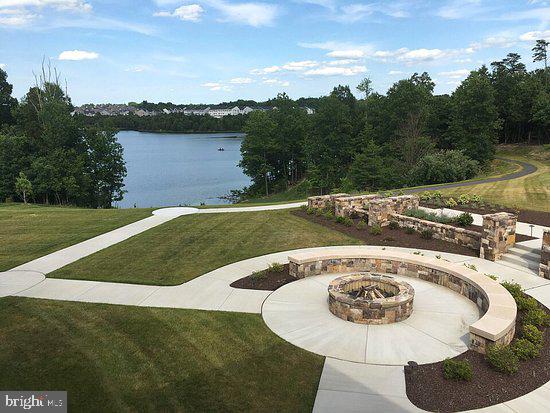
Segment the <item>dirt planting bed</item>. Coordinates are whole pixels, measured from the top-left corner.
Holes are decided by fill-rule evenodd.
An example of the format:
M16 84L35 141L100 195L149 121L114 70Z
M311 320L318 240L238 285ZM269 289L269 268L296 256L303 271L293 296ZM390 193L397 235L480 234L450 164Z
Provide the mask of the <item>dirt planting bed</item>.
M297 279L289 275L289 267L286 263L282 272L266 270L260 275L250 275L240 279L230 284L231 287L243 289L264 290L273 291L282 286L288 283L296 280Z

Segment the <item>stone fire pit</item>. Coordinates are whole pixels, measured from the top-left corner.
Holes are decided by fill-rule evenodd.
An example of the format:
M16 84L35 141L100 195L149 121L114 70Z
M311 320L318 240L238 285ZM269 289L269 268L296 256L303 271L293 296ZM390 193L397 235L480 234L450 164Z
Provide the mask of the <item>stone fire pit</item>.
M328 287L329 297L329 309L336 316L347 321L364 324L385 324L402 321L408 318L412 312L414 295L414 288L406 282L398 281L391 277L383 275L366 273L362 274L356 274L339 277L333 280Z

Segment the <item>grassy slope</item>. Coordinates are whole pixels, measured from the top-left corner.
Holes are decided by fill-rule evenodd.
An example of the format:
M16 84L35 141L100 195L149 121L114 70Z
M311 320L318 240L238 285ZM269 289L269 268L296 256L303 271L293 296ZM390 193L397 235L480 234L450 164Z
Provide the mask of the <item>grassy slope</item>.
M104 412L145 411L272 411L310 412L312 408L323 364L323 358L293 346L278 337L267 328L259 315L185 310L143 308L18 298L0 298L0 388L13 390L51 389L68 391L69 411Z
M0 204L0 271L4 271L31 260L106 232L146 217L151 214L151 210L147 209L107 210L98 210L70 208L15 204Z
M138 235L130 239L78 261L48 275L50 277L167 285L179 284L227 264L249 258L275 252L297 248L332 245L348 245L361 243L360 241L294 216L287 210L280 211L232 213L184 216Z
M485 200L494 203L512 207L550 212L550 151L545 151L537 148L510 146L500 148L499 155L507 158L525 161L535 165L538 169L535 173L518 179L443 190L444 195L457 196L463 193L478 194Z

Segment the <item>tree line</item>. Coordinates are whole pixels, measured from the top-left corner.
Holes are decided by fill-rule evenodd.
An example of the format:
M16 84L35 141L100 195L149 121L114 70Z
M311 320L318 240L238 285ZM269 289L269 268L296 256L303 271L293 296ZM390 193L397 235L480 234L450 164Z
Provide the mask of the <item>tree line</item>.
M550 142L550 88L547 64L547 41L539 40L533 50L533 60L544 64L543 68L527 71L518 54L510 53L502 60L472 71L451 95L434 95L434 83L428 73L415 74L392 85L385 94L373 93L370 78L364 79L358 87L361 97L357 99L348 86L339 85L327 96L319 98L314 115L308 116L285 94L281 94L273 101L278 110L251 113L244 127L246 134L241 148L242 160L240 164L253 183L242 195L246 197L264 195L283 190L300 182L303 188L319 193L335 190L377 190L456 181L472 178L495 157L496 144L525 142L541 144Z
M31 201L47 204L67 204L98 208L110 208L113 202L121 200L124 194L123 183L126 172L122 147L117 141L113 130L84 125L79 119L72 116L73 107L70 98L60 85L59 76L48 67L43 68L35 86L31 87L20 103L12 95L12 85L8 83L7 73L0 68L0 200L11 200Z

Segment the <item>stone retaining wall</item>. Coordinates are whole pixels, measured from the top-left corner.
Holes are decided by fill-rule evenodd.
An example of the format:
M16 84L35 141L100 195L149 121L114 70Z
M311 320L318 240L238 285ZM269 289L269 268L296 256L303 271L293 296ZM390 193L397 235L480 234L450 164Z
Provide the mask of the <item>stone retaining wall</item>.
M542 246L541 253L541 262L539 268L539 275L544 278L550 279L550 229L545 229L543 236Z
M334 201L336 198L348 196L350 195L343 193L338 194L331 194L327 195L317 196L308 197L308 208L316 208L314 209L320 208L322 209L334 205Z
M401 275L420 279L446 287L464 296L474 302L484 315L490 306L487 294L477 286L449 272L417 263L406 262L395 259L373 258L333 258L321 259L303 263L295 262L289 257L289 274L297 279L327 273L345 273L361 271L385 273ZM482 330L470 327L470 348L477 352L484 353L488 345L497 344L509 344L514 337L515 327L515 322L511 322L507 329L505 334L495 339L490 339L482 335ZM515 302L514 305L514 313L513 320L515 320Z
M369 217L368 224L370 226L376 225L385 226L389 224L389 214L401 214L406 211L412 209L417 209L419 206L419 197L412 195L401 196L376 199L369 202L368 217Z
M515 246L515 233L517 221L517 215L505 212L483 215L483 232L480 250L480 257L488 260L495 261L501 258L502 255L506 253L509 248Z
M343 197L339 197L334 199L334 212L335 216L351 217L357 212L360 214L362 214L368 210L368 206L370 202L374 199L380 198L380 196L375 194L369 195L353 196Z
M402 227L413 227L417 232L421 232L425 230L429 230L433 232L433 238L439 239L448 242L467 247L476 251L479 251L481 243L481 233L450 225L424 220L418 218L397 214L388 214L389 221L395 221Z

